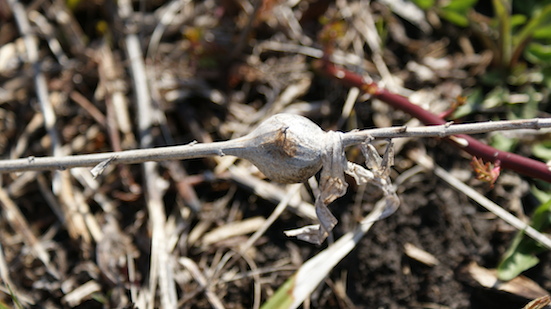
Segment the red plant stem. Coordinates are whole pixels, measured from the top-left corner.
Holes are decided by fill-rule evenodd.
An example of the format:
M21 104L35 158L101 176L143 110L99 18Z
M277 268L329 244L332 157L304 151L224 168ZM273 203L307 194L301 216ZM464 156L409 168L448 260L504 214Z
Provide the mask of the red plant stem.
M419 106L412 103L406 98L379 87L375 82L366 82L362 76L338 67L327 59L320 60L319 68L323 72L349 86L357 87L370 94L374 97L396 108L405 112L418 119L426 125L437 125L446 124L445 120ZM490 162L500 161L502 167L509 169L529 177L540 179L551 183L551 172L549 167L545 163L508 152L498 150L479 141L467 135L456 135L445 139L461 149L474 156Z

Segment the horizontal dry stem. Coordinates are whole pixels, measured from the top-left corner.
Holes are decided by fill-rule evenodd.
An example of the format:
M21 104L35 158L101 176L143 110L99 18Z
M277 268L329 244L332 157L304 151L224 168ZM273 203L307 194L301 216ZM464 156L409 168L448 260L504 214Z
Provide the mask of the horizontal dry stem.
M115 152L57 157L29 157L21 159L0 161L0 173L11 172L64 169L78 167L95 166L103 162L130 164L152 161L180 160L213 156L233 155L239 157L245 150L245 137L232 140L219 142L199 144L192 144ZM501 121L465 124L446 124L433 126L410 128L404 126L387 128L370 129L345 133L343 137L345 147L361 143L371 138L429 137L447 137L458 134L474 134L501 130L534 129L547 128L551 127L551 119L529 119L525 120Z
M213 156L233 155L238 154L241 143L237 140L200 144L192 144L144 149L129 150L116 152L111 152L92 154L77 155L61 157L37 157L31 156L23 159L7 160L0 161L0 173L9 172L51 170L94 166L103 162L130 164L141 163L151 161L180 160L206 157Z
M460 124L454 124L451 122L440 125L410 128L406 126L373 129L357 131L353 131L345 134L344 141L345 145L357 144L361 142L365 141L366 137L378 138L423 137L438 137L442 138L460 134L475 134L488 132L509 130L528 129L538 130L542 128L547 128L551 127L551 118L535 118L533 119L527 119L507 121L493 121L476 123Z
M376 98L396 108L405 112L418 119L426 125L445 125L446 121L438 116L409 101L406 97L399 95L380 87L377 83L371 81L367 81L364 77L343 68L338 67L330 61L328 57L324 57L318 64L320 70L344 84L353 87L357 87ZM509 169L526 176L543 180L551 183L551 172L545 163L512 153L498 150L475 139L466 135L457 135L445 139L455 146L476 157L492 162L500 161L502 167Z

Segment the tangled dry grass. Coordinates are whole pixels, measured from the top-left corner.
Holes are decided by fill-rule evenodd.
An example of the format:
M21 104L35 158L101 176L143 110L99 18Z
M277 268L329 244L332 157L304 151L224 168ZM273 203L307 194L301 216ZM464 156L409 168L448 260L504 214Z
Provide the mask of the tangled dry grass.
M191 1L118 1L0 0L0 151L4 159L94 153L232 139L244 135L269 116L282 112L306 115L328 131L419 124L409 116L316 73L313 63L327 52L328 35L334 62L381 81L386 87L435 112L442 112L479 78L491 63L492 55L474 46L468 36L443 23L436 29L419 10L392 5L400 1L323 0L299 1ZM111 165L96 179L84 168L47 172L30 172L2 174L0 230L0 305L12 304L12 294L24 307L71 308L258 308L307 260L322 249L285 236L282 231L310 224L316 218L312 207L318 188L315 177L302 186L270 183L250 162L227 156L211 158L132 165ZM544 262L517 285L534 284L524 291L508 290L507 299L481 287L481 266L493 269L515 232L466 197L450 188L418 161L427 152L435 162L522 218L522 202L532 205L528 180L505 170L493 190L473 179L467 158L435 140L400 139L395 142L396 165L392 175L404 206L397 214L378 224L372 233L344 260L304 304L304 308L480 308L507 304L519 306L551 289L548 253L540 258ZM341 222L334 231L336 237L352 230L382 195L368 186L355 186L351 183L348 193L331 207ZM265 220L282 200L287 200L287 207L274 222ZM350 149L347 154L350 161L363 162L359 149ZM544 133L520 135L522 141L546 137ZM548 116L548 111L539 111L538 117Z

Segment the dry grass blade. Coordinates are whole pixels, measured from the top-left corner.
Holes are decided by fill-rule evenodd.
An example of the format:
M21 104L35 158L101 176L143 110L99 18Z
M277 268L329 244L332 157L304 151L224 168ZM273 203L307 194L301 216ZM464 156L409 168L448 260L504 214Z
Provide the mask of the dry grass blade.
M92 297L93 294L101 291L101 286L95 281L88 281L64 296L62 299L62 301L72 307L81 304L86 299Z
M22 235L24 240L32 250L34 255L44 264L50 273L50 274L59 279L60 275L57 269L55 269L51 263L50 256L40 241L33 233L27 221L15 203L8 195L4 189L0 187L0 204L3 210L7 215L7 219L12 227L18 234Z
M32 66L35 85L35 91L40 104L41 110L44 117L44 124L51 140L54 156L57 156L61 155L61 147L58 133L55 127L56 119L55 113L50 102L48 88L46 78L44 74L40 69L39 50L37 43L38 39L33 35L26 11L22 4L18 1L14 0L7 1L10 5L18 24L20 31L23 36L29 61Z
M412 244L408 243L407 242L404 246L404 253L411 258L416 260L426 265L431 266L435 266L439 264L440 262L433 255L426 251L419 248Z
M296 184L294 185L290 185L283 199L279 202L274 210L270 215L265 221L263 225L248 239L246 243L241 246L240 250L245 251L252 247L257 240L264 234L269 227L282 213L288 206L290 202L295 196L302 185L300 184Z
M252 192L260 197L278 204L281 204L284 200L282 197L286 196L285 191L275 184L265 181L259 180L245 171L244 169L233 166L230 169L230 173L233 180L246 187ZM315 219L316 215L314 205L306 202L300 199L291 199L288 204L292 211L305 218L310 219Z
M143 164L144 178L144 186L146 191L148 211L152 225L150 275L147 308L153 308L155 304L156 286L159 284L162 308L177 308L177 297L176 288L173 276L174 271L170 260L166 242L165 227L166 217L162 195L163 190L160 186L161 181L157 171L157 164L153 162L147 162ZM130 1L119 1L119 12L121 21L130 29L125 38L127 55L131 65L131 74L136 97L138 116L138 128L140 135L140 147L149 149L153 144L153 138L151 134L151 130L154 123L153 117L155 115L151 99L143 55L139 38L132 27L133 9Z
M9 268L6 262L2 245L0 242L0 277L4 283L0 288L0 290L2 293L15 295L19 301L27 305L34 305L32 298L28 297L19 291L15 286L12 281L10 277Z
M291 309L299 307L311 294L314 290L340 261L353 250L362 238L377 220L384 212L386 207L386 202L379 201L375 209L361 221L360 225L353 231L347 233L341 237L334 243L329 246L304 263L294 275L284 284L279 289L262 307L264 309L271 309L275 308L282 309Z
M26 126L22 134L20 135L16 145L13 149L10 155L11 158L19 158L23 154L25 150L28 146L30 136L40 127L43 125L44 118L41 113L35 113L32 118Z
M75 194L75 189L72 185L71 176L69 170L59 171L60 187L58 195L54 189L53 194L58 197L63 214L65 218L66 224L70 235L74 240L81 239L83 244L89 246L92 240L92 236L89 229L87 228L86 217L90 216L89 210L87 212L88 207L77 202Z
M186 257L179 258L179 261L191 274L199 284L201 288L205 290L205 293L209 301L213 308L220 309L225 308L221 301L211 289L209 285L207 279L201 272L196 263L192 260Z
M497 273L495 269L487 269L478 265L474 262L471 262L465 269L466 274L479 285L485 288L488 288L506 292L528 299L533 299L548 295L547 291L540 286L534 281L522 275L506 282L502 281L497 278Z
M258 230L259 228L263 226L266 220L260 217L253 217L242 221L234 222L229 223L219 227L207 233L203 236L202 241L203 245L210 245L223 240L233 237L248 234Z
M544 296L543 296L536 299L527 304L523 309L542 309L551 304L551 297L548 295Z

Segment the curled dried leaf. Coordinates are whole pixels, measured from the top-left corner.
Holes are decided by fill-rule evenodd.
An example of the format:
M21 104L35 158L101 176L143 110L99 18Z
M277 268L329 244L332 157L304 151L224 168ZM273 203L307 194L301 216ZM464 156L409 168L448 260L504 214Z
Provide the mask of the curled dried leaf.
M380 157L374 146L368 142L367 142L362 145L362 151L366 159L366 166L371 170L368 170L359 165L349 162L346 173L352 176L358 184L371 183L377 186L383 191L384 197L384 208L378 217L372 220L379 220L387 217L394 213L398 209L400 202L393 185L389 176L391 167L393 164L393 158L392 143L389 143L383 157Z
M323 167L320 177L320 192L315 201L316 213L320 224L306 227L298 230L288 231L286 234L290 236L296 236L302 240L317 244L321 244L327 237L337 223L337 219L333 216L327 206L336 199L344 195L348 186L344 177L344 172L347 167L347 161L345 156L342 138L342 133L330 131L323 136L323 141L325 146L322 150L322 163Z
M345 173L353 177L358 184L372 183L381 188L385 197L382 211L374 220L378 220L387 217L396 211L399 205L399 199L389 177L393 154L390 142L382 158L370 143L365 143L362 148L369 170L359 165L346 160L342 138L342 133L336 132L327 132L323 140L325 146L322 151L322 169L320 179L320 192L315 201L316 213L321 224L308 226L285 232L289 236L295 236L302 240L317 244L321 244L327 237L337 223L336 219L329 210L327 206L336 199L344 195L348 186L344 177Z

